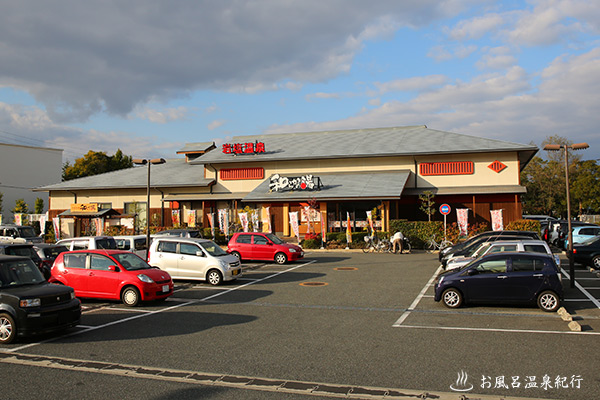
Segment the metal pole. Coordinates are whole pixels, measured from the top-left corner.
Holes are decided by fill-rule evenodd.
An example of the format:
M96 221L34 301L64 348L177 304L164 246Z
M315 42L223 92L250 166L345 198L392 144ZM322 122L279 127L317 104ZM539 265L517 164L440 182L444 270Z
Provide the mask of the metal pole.
M573 288L575 287L575 275L573 255L573 243L572 228L571 219L570 196L569 174L568 157L568 146L564 144L565 162L565 167L566 189L567 212L568 224L568 241L569 243L567 253L569 263L570 283L570 287Z
M147 249L146 259L148 260L149 251L150 243L150 232L149 228L150 210L150 168L151 162L149 159L148 161L147 185L147 199L146 222L146 251Z

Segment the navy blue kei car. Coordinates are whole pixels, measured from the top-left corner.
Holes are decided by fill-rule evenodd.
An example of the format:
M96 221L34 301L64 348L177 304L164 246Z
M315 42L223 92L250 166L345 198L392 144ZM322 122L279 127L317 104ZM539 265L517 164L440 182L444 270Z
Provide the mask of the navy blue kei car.
M459 270L448 271L440 274L437 278L435 284L435 301L442 301L448 308L458 308L465 302L480 303L536 303L542 310L550 312L557 310L563 297L563 289L559 270L553 258L547 254L519 252L521 253L498 253L487 255L468 264Z

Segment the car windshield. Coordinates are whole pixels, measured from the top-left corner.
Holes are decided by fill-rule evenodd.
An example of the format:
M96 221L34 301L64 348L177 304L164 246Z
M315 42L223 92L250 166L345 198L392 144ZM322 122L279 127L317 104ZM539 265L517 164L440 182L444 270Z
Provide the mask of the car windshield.
M31 285L38 284L45 281L45 280L40 271L31 260L25 259L20 260L0 262L0 287L2 288L26 285Z
M20 237L27 238L36 237L35 230L31 227L20 227L16 228L18 229L20 236Z
M270 233L265 235L274 243L277 244L284 244L285 242L274 234Z
M206 252L212 256L222 256L230 254L226 252L222 249L222 248L215 243L211 241L206 241L208 242L204 242L200 243L200 244Z
M471 253L467 255L470 257L477 258L484 254L490 246L492 244L489 242L482 244L474 250L470 252Z
M112 254L111 256L116 259L123 268L129 271L139 270L153 268L138 256L136 254L128 252L129 253L124 253Z

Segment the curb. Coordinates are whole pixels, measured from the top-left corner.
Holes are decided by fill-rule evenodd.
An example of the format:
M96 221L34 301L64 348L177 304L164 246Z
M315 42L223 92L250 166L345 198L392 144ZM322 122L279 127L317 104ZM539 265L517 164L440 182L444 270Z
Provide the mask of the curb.
M581 332L582 329L580 324L578 322L574 321L571 314L567 312L567 311L564 307L560 307L557 311L557 313L561 318L564 322L569 322L568 326L571 331L576 332Z

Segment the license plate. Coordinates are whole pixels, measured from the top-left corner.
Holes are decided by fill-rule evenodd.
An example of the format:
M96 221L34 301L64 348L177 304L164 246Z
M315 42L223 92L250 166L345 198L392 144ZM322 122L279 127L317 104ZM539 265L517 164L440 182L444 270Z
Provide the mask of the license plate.
M235 269L237 270L233 270L232 272L232 276L233 274L234 276L239 274L239 270Z
M164 293L169 292L169 285L163 285L162 288L162 292Z

